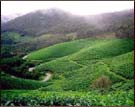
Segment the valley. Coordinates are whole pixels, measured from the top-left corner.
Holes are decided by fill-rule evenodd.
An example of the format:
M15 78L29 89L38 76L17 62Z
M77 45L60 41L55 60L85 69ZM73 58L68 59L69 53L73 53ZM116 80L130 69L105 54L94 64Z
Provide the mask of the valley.
M1 60L0 64L1 76L1 106L133 106L134 104L134 38L133 40L134 32L133 33L134 25L134 18L133 9L117 12L107 13L95 16L79 16L68 13L58 9L52 9L48 11L41 10L26 14L6 22L2 24L1 39Z

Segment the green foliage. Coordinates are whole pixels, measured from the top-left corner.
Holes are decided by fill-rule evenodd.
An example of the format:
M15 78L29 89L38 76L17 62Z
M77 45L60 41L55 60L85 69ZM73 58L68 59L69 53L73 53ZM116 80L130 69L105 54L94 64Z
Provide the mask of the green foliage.
M79 65L75 63L64 58L60 59L59 59L51 61L47 63L43 63L36 68L37 71L42 71L40 72L44 71L49 70L53 72L56 71L54 72L60 73L68 71L73 71L73 70L81 68L82 66Z
M15 55L24 55L26 51L27 53L28 49L27 45L26 44L24 49L24 47L20 47L21 44L25 44L26 42L30 42L32 39L32 37L30 37L27 35L25 35L25 36L15 32L11 32L7 31L8 32L3 32L1 35L1 56L4 57L9 57Z
M133 64L132 66L133 60L133 51L132 53L133 47L133 40L131 39L85 39L79 41L79 40L71 42L68 42L56 45L43 49L37 51L29 54L28 57L29 60L36 60L38 59L43 60L43 63L36 67L36 70L40 72L45 72L52 71L55 75L56 76L52 78L53 85L44 88L44 90L75 90L83 90L87 91L89 90L93 90L93 87L88 87L91 83L102 75L106 75L110 78L110 82L111 80L113 85L119 82L124 82L131 78L132 80L133 72ZM128 73L128 72L132 72L129 74L125 75L124 71ZM59 75L62 75L64 79L60 78L59 79ZM125 64L131 66L124 66ZM130 67L132 69L127 69ZM58 78L58 80L55 79ZM53 59L48 59L51 58ZM122 67L123 64L123 69Z
M8 91L2 91L2 95L1 104L3 106L122 106L133 106L134 104L134 94L133 90L132 90L128 92L119 91L110 93L108 94L101 95L100 93L94 91L90 92L76 92L72 91L68 92L54 92L34 91L16 90L10 90Z
M84 60L100 59L106 57L111 57L125 53L130 51L133 50L133 40L131 39L86 39L82 40L79 40L71 42L63 43L59 44L46 48L39 50L29 54L28 57L28 59L33 60L44 60L46 61L65 56L70 55L70 59L77 61ZM74 55L71 55L72 54Z
M105 62L106 63L109 65L111 71L117 74L122 76L127 79L133 79L134 69L133 71L134 67L133 65L134 65L133 57L134 59L134 52L133 51L126 53L109 59L107 59L104 60Z
M1 79L1 85L2 89L27 89L28 90L35 89L39 88L44 87L50 84L51 83L42 82L33 80L25 79L18 78L14 76L11 76L7 75L9 76L5 75L7 76L2 76Z
M134 77L134 64L132 63L126 63L119 66L115 66L117 67L113 68L113 71L122 76L128 79L133 79Z
M19 33L11 32L4 32L6 33L2 33L1 38L2 45L3 44L14 44L20 41L19 38L20 40L21 35L17 34Z
M76 53L72 56L70 57L74 60L94 60L103 58L108 57L112 57L123 54L127 52L129 52L133 50L133 39L104 39L100 44L100 42L94 45L87 48L85 48L82 50Z
M34 70L31 72L29 72L29 68L36 66L38 63L39 65L39 62L31 61L27 61L22 59L21 57L17 56L12 56L14 57L2 58L0 64L1 64L0 67L1 70L9 74L19 77L29 79L34 79L38 80L40 76L44 75L43 73L36 70Z
M44 88L44 90L72 90L76 91L77 90L81 90L86 91L93 90L93 86L92 88L91 86L89 90L89 85L92 84L93 80L95 80L103 75L109 76L108 77L112 83L112 85L121 82L125 82L129 79L132 79L133 75L133 40L131 39L119 39L113 38L115 39L90 39L78 40L55 45L47 48L42 49L32 53L28 54L28 59L31 60L42 60L43 58L43 63L36 67L36 70L40 72L46 72L50 71L54 73L54 76L51 81L54 84ZM59 79L59 75L62 75L64 79L60 78ZM69 50L68 53L66 52L67 48ZM60 51L64 53L59 53ZM126 64L128 66L123 66ZM51 58L53 59L48 59ZM125 71L126 73L123 72Z
M20 64L24 62L19 56L14 56L12 57L6 58L2 58L0 64L2 65L6 64L12 66L20 65Z
M134 81L132 80L128 80L130 81L115 83L117 84L112 85L111 90L117 91L118 90L123 90L127 91L131 89L134 89Z
M87 40L83 39L85 40L80 40L69 42L62 43L51 46L50 47L41 49L37 51L33 52L28 55L28 59L33 60L42 60L49 61L59 57L65 56L76 52L78 51L89 44L89 45L93 45L96 41L95 40L91 41L93 40L90 41L86 39Z
M51 72L53 75L51 79L47 82L43 82L32 80L16 78L11 77L11 76L6 74L2 74L2 89L38 89L35 91L21 91L23 90L17 91L18 90L12 91L4 91L2 99L2 105L19 105L23 106L28 105L26 106L43 105L48 106L52 105L57 106L61 105L62 106L119 106L124 105L126 106L133 105L134 98L133 97L133 88L134 84L133 77L134 70L133 69L133 39L119 39L113 38L115 39L90 39L78 40L59 44L46 48L30 53L26 59L23 64L16 68L17 71L21 69L21 71L30 67L28 66L36 66L35 72L31 72L36 75L43 75L48 72ZM99 93L103 88L106 93ZM4 61L10 64L13 60L9 61ZM37 60L37 63L32 63ZM95 87L97 92L95 92ZM27 74L27 72L24 73Z

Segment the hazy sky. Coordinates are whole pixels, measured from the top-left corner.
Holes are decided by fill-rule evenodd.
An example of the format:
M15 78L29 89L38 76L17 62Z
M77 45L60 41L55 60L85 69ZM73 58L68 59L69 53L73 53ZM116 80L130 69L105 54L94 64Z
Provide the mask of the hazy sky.
M1 11L2 15L9 15L18 13L21 14L25 14L30 12L33 11L41 9L58 8L68 11L74 14L81 15L89 15L103 13L107 12L111 12L123 10L128 9L133 9L134 7L134 1L1 1Z

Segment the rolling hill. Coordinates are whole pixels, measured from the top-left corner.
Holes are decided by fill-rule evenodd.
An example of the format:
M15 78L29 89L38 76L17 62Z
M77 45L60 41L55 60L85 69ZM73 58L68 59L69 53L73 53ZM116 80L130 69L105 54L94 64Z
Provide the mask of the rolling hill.
M51 73L52 77L46 82L41 82L38 80L21 79L17 77L13 78L12 76L3 74L2 79L3 84L1 85L7 89L21 89L20 91L18 90L6 91L8 90L2 91L3 95L2 104L11 105L13 102L13 105L34 105L34 102L28 102L29 100L25 101L19 98L31 99L36 102L35 105L69 105L67 104L74 105L116 105L133 105L133 96L134 82L133 78L134 72L134 60L133 62L134 49L133 45L134 43L133 39L117 39L119 38L99 39L90 38L86 39L75 40L70 42L66 42L58 44L45 48L32 52L25 56L25 60L30 61L39 62L35 66L34 72L35 71L40 73L41 79L43 74ZM110 101L108 103L107 98L111 99L110 96L118 100L114 102ZM21 85L20 81L27 87L25 88ZM30 91L27 89L35 89L37 90ZM37 103L36 97L40 99ZM7 100L7 95L10 96ZM34 85L26 86L30 84ZM98 103L96 102L98 97ZM95 103L93 100L91 99L95 99ZM86 94L88 95L86 98ZM69 98L70 100L66 99ZM81 98L82 100L78 99ZM76 102L81 101L78 103ZM121 103L117 102L120 101ZM21 95L21 97L18 96Z
M90 89L90 85L92 84L92 80L96 80L100 76L104 75L108 76L111 80L113 84L115 84L119 82L125 82L133 80L133 73L134 75L133 68L133 40L131 39L118 39L114 38L116 39L85 39L73 41L59 44L33 52L27 55L27 60L40 60L42 63L38 66L35 69L41 72L46 72L50 71L55 74L54 75L54 80L52 77L52 81L54 81L54 85L50 86L51 88L48 89L52 89L56 90L55 88L55 84L60 84L60 87L57 89L68 90L76 90L80 89L85 90L85 91ZM55 78L60 78L56 81ZM63 82L64 86L61 86ZM67 87L68 89L64 88ZM125 63L124 61L125 58Z

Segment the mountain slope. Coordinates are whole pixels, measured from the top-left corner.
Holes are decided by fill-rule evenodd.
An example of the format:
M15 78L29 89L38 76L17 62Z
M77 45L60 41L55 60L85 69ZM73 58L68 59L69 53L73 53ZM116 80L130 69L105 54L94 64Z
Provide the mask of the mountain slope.
M1 20L2 24L14 19L22 15L20 14L16 14L12 15L1 15Z
M68 23L70 25L74 20L76 24L76 20L74 19L78 19L77 17L73 16L69 13L67 13L58 9L59 10L55 9L51 9L49 10L44 11L42 10L38 11L24 15L24 16L17 18L14 20L7 23L2 26L2 28L5 32L5 30L17 31L21 33L27 33L33 35L31 36L35 35L39 35L50 32L50 31L52 32L56 32L57 27L59 26L59 31L63 26L64 25L66 24L64 23Z
M2 56L13 56L9 54L13 53L15 55L26 54L29 52L52 45L63 42L70 41L82 38L133 38L134 34L134 16L133 9L118 12L101 14L100 15L88 16L79 16L71 14L67 12L65 12L59 9L51 9L47 10L41 10L30 13L27 14L16 18L15 19L2 24L1 26L2 28L2 41L3 41L7 41L3 44L3 42L2 43ZM19 37L19 41L13 40L15 32ZM12 35L12 37L8 36ZM6 43L9 42L8 44Z
M29 35L34 36L38 36L42 34L50 33L59 34L71 33L76 32L79 38L80 37L88 37L98 33L109 31L114 32L118 30L119 28L125 24L132 27L133 25L133 21L134 17L133 10L128 10L119 12L109 13L93 16L79 16L73 15L67 12L65 12L59 9L51 9L47 10L41 10L27 14L23 16L17 18L8 22L9 23L2 24L2 31L15 31L20 33Z

